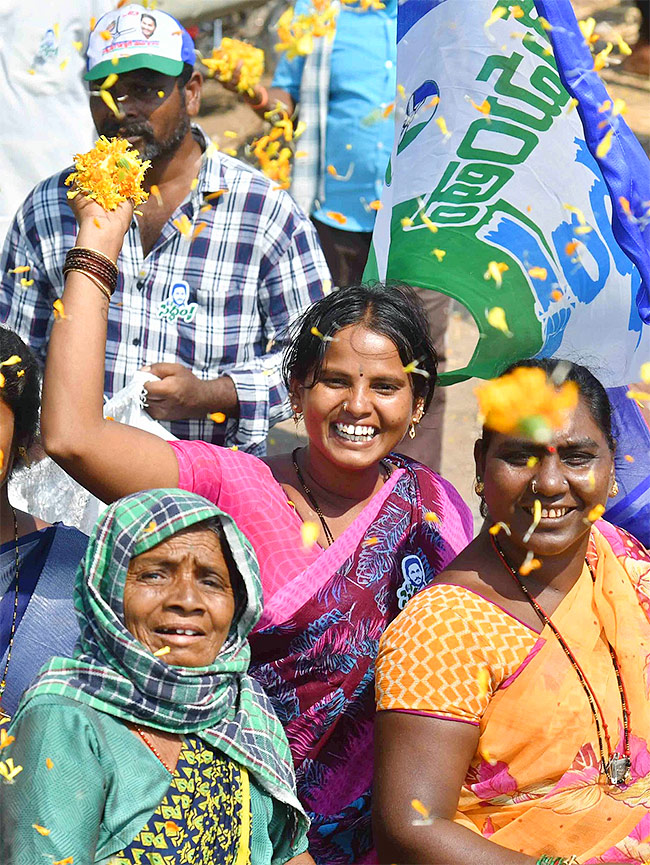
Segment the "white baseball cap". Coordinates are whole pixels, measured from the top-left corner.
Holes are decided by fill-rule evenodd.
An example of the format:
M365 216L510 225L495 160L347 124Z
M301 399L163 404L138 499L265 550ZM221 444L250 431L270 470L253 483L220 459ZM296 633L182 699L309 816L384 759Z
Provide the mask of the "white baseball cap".
M195 65L196 56L193 42L188 33L177 20L167 13L156 9L147 9L142 6L133 4L109 12L100 18L90 35L87 53L87 71L84 78L91 81L107 77L111 73L122 73L144 68L150 69L172 76L180 75L185 64Z

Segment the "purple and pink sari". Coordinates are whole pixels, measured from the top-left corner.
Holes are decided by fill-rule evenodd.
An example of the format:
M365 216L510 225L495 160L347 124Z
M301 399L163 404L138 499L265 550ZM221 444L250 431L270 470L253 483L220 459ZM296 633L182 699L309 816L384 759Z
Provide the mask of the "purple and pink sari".
M295 763L299 797L312 821L309 850L319 864L376 862L371 831L371 793L373 773L374 669L380 636L413 594L432 580L466 545L472 537L472 515L453 486L422 465L401 456L390 456L397 469L360 515L329 548L303 548L300 531L301 521L266 465L254 457L198 442L173 442L179 463L179 485L207 497L232 515L255 548L260 562L265 598L264 616L250 639L252 654L251 673L264 685L286 730Z

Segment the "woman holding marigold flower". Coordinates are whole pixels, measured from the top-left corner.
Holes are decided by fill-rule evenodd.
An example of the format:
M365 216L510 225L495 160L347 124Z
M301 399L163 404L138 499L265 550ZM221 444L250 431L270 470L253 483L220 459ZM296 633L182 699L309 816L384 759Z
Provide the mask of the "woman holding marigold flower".
M490 519L480 534L432 584L415 596L382 637L377 666L375 831L382 862L458 863L479 862L488 865L565 865L569 862L642 863L650 856L650 705L648 701L650 646L650 553L630 535L598 518L616 487L610 405L602 385L582 366L549 359L521 361L502 379L486 386L482 401L488 423L510 398L514 381L520 381L519 405L530 405L531 386L543 372L541 385L556 392L557 404L533 395L537 420L525 435L521 430L524 411L514 415L514 429L498 432L486 425L475 448L476 490Z
M52 328L44 387L43 433L46 450L75 478L104 500L156 486L179 487L201 494L231 515L250 540L259 559L264 596L263 617L251 637L252 674L265 687L284 725L294 759L299 797L311 819L310 850L317 862L330 864L376 862L370 825L373 766L374 668L379 637L407 600L449 563L471 538L471 515L453 487L426 467L395 453L408 430L413 434L432 394L437 368L423 312L407 288L358 285L332 293L311 306L295 324L295 337L285 357L285 374L295 414L303 416L309 444L263 461L249 454L200 442L170 442L102 417L102 400L108 301L82 273L70 272L62 299L67 317ZM96 203L78 196L72 203L80 223L78 242L116 260L131 211L126 205L107 215Z

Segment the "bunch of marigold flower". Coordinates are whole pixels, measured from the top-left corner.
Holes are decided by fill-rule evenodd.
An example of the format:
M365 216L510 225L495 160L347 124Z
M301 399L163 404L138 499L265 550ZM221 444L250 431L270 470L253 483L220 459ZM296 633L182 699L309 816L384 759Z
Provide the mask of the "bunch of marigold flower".
M274 109L264 114L264 118L271 123L271 128L268 133L252 141L247 147L247 154L256 158L260 169L266 176L277 182L281 188L288 189L290 184L291 166L291 160L294 155L293 149L289 145L294 143L304 130L305 126L304 122L298 122L294 130L293 122L282 103L277 103Z
M579 390L575 382L567 381L557 385L541 368L518 367L513 371L481 385L475 391L485 426L498 432L511 435L521 435L540 443L545 443L551 440L554 431L562 427L571 411L578 404Z
M227 37L224 37L218 48L214 49L211 58L202 59L202 63L210 70L208 77L215 77L222 82L229 82L232 78L238 64L241 63L237 88L239 92L253 93L254 89L259 82L264 72L264 51L245 42Z
M313 11L295 16L293 6L286 10L278 21L277 29L279 42L274 46L278 53L286 52L288 60L292 60L297 56L305 56L312 53L314 47L313 42L314 38L326 36L333 38L336 27L337 8L327 0L313 0Z
M131 200L136 207L148 199L149 195L142 187L142 182L145 172L151 164L149 160L142 161L139 157L139 152L132 148L126 139L116 138L108 139L102 135L88 153L75 155L75 170L65 180L66 185L74 184L74 189L67 192L68 198L73 198L80 192L93 199L107 211L114 210L125 200Z

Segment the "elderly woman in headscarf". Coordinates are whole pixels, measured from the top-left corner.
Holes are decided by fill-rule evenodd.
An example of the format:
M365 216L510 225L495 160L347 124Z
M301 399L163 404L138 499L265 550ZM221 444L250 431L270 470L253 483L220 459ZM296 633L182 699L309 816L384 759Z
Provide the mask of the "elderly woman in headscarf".
M178 490L151 490L127 497L110 506L96 525L77 575L75 602L82 635L72 658L54 657L25 694L8 732L0 732L0 861L5 865L31 865L43 861L85 865L146 863L150 865L236 865L273 863L312 864L306 849L307 820L297 798L287 739L261 687L247 675L249 659L248 635L262 612L262 597L257 561L250 545L232 519L202 497Z

